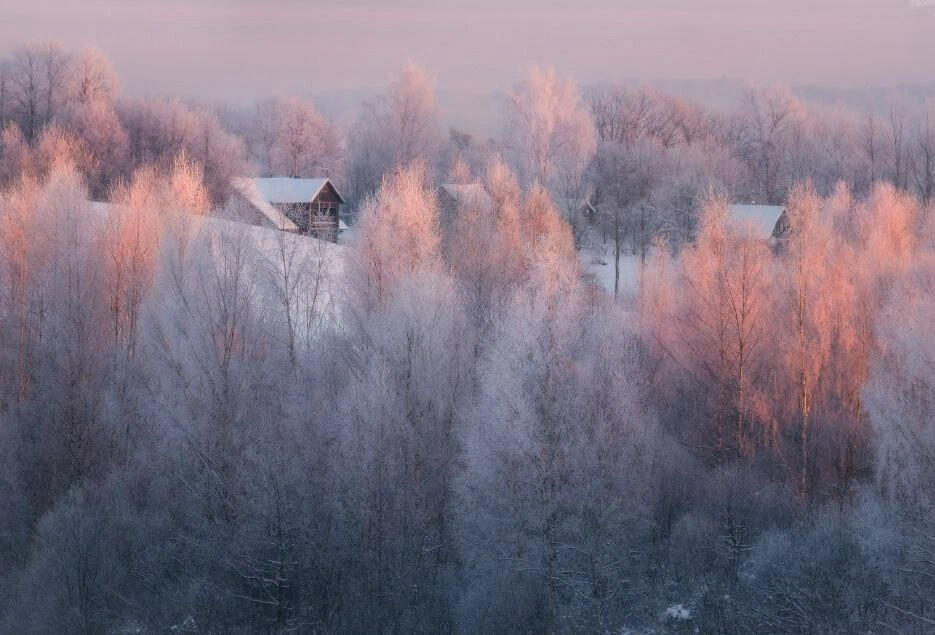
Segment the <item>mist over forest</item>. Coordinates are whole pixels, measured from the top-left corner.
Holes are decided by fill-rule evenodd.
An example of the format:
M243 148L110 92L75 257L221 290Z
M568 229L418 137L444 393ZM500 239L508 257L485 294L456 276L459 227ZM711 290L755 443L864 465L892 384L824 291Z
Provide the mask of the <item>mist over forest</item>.
M581 81L549 66L530 66L498 98L451 112L432 75L412 62L396 70L377 93L326 100L271 94L248 104L126 93L111 60L96 48L72 48L52 40L21 44L0 60L0 633L330 633L334 632L923 633L935 631L935 100L925 84L883 90L754 82ZM301 201L281 191L310 187Z

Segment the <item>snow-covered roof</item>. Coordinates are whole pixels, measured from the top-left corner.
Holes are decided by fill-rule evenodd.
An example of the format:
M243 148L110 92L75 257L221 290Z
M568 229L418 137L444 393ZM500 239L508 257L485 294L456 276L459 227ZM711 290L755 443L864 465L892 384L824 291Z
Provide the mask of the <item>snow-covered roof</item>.
M449 183L440 185L442 191L458 203L462 202L472 204L476 204L483 207L493 207L493 202L483 185L478 183L464 184L455 184Z
M728 209L728 220L736 225L750 227L757 237L767 240L772 237L778 221L784 210L782 206L731 204Z
M298 227L294 222L270 203L261 192L257 184L260 179L246 178L238 178L236 177L231 180L232 185L236 190L271 222L275 228L287 231L297 231Z
M309 202L316 198L325 186L330 184L343 203L343 198L329 178L301 178L273 177L271 178L256 178L252 179L260 195L269 203L302 203Z

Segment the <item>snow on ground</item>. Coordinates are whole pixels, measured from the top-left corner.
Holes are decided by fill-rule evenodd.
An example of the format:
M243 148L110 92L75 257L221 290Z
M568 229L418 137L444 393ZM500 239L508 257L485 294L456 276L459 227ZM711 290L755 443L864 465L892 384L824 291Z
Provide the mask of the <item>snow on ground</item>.
M210 240L215 246L215 257L221 254L216 250L243 242L256 257L247 261L256 282L256 300L259 307L269 309L281 301L270 280L283 272L283 261L292 262L293 275L298 274L303 280L299 285L301 296L294 298L299 323L321 322L335 325L340 323L340 308L337 296L341 288L345 261L346 247L309 236L212 217L191 217L195 225L195 237ZM314 306L308 304L314 297ZM313 311L318 315L308 315Z
M343 246L351 244L356 238L358 231L358 226L356 223L349 226L343 225L344 221L342 220L341 222L343 226L340 231L337 240L338 244Z
M202 231L219 233L231 237L239 235L247 239L257 250L260 255L266 258L276 258L283 247L296 250L301 256L311 258L324 256L330 261L333 273L340 273L343 269L344 250L347 248L343 245L319 240L310 236L282 231L272 228L262 227L209 216L194 218L201 223Z
M221 259L224 251L244 247L246 272L253 281L255 289L254 295L257 307L265 310L277 306L281 301L272 282L283 269L283 262L291 262L290 268L306 281L299 285L302 297L295 298L295 308L300 324L310 320L334 325L340 323L339 302L335 301L341 287L347 248L343 245L322 241L312 237L210 216L182 215L167 219L169 231L181 231L200 249L211 251L218 269L222 271L225 265ZM111 217L113 210L111 204L94 202L91 209L101 218ZM314 296L314 306L308 304Z
M614 291L615 268L613 246L610 242L605 245L590 245L579 250L579 256L583 269L591 276L598 285L612 295ZM639 283L640 265L639 255L634 255L625 249L621 251L620 266L619 297L624 298L632 298L636 295Z

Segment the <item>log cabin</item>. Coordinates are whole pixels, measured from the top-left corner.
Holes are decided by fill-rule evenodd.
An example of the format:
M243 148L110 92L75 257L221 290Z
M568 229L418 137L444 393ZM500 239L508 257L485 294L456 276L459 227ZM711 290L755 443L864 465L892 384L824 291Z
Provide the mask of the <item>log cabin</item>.
M345 200L329 178L307 178L273 177L269 178L236 178L231 182L234 188L256 211L261 219L281 230L305 234L336 242L338 234L345 228L339 214Z

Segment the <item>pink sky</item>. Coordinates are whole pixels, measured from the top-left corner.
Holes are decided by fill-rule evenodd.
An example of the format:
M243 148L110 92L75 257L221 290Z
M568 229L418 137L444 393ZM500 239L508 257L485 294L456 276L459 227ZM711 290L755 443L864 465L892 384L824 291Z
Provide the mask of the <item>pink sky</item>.
M935 82L935 11L911 8L909 0L407 0L310 0L0 0L0 53L31 39L59 39L71 48L93 43L110 56L121 75L126 92L137 94L176 93L194 97L245 100L272 93L312 94L322 91L367 89L383 84L387 76L409 59L424 66L443 91L489 91L507 86L531 63L548 64L585 82L618 78L659 79L720 78L856 87Z

